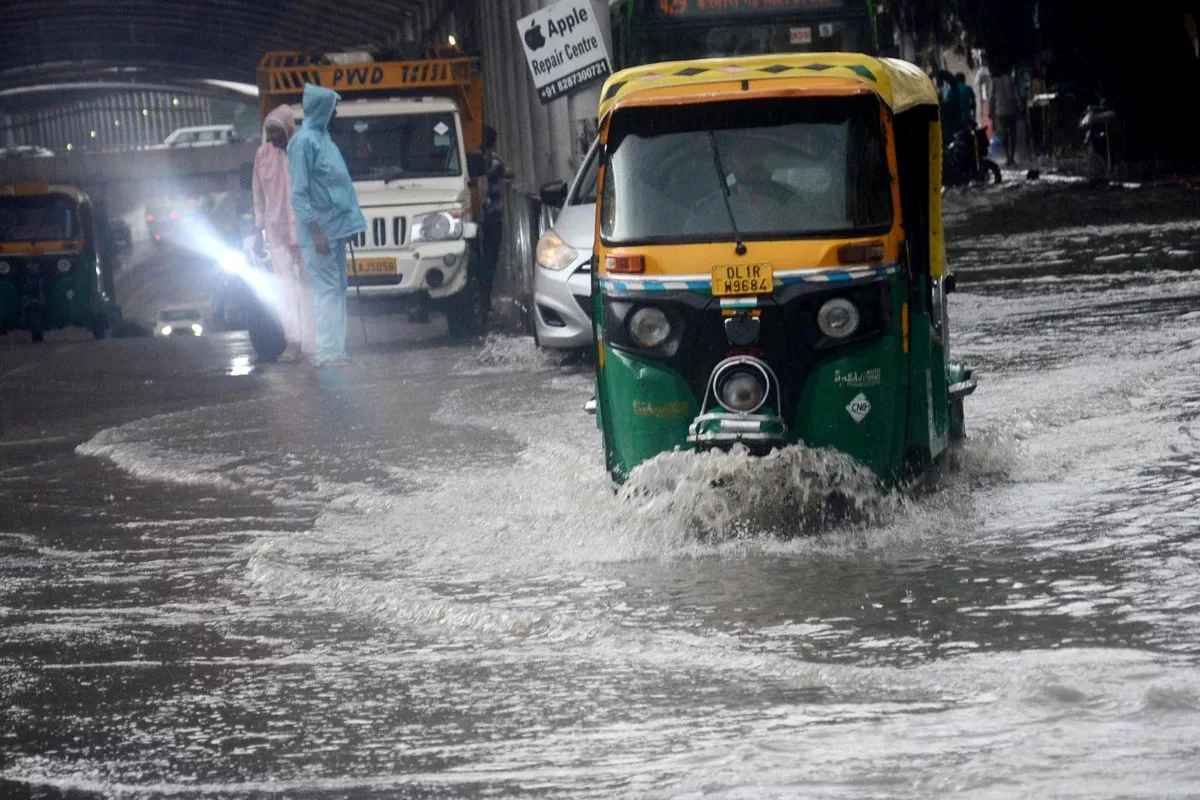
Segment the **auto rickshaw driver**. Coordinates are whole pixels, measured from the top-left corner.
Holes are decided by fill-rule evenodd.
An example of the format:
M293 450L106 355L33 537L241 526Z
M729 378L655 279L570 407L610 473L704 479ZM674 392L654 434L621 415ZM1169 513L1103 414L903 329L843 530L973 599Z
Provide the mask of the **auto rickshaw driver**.
M684 225L684 233L692 234L715 230L728 230L731 221L740 228L753 219L756 229L777 229L786 225L787 207L793 195L787 187L774 180L762 157L762 145L754 136L749 136L736 128L718 133L710 131L709 138L713 164L722 186L722 190L702 199L692 211Z

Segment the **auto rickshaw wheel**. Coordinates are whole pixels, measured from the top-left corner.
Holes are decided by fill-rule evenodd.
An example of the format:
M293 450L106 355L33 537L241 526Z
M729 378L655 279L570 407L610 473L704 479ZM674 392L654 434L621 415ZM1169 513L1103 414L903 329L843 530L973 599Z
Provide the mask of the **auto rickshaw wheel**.
M31 311L29 314L29 327L31 334L32 341L35 343L40 343L44 341L45 329L44 322L41 311Z

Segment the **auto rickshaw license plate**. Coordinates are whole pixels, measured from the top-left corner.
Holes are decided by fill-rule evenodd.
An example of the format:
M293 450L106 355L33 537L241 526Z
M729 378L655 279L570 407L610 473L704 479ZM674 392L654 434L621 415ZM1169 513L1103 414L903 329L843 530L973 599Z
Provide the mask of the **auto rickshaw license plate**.
M767 294L773 292L773 267L769 264L761 263L757 264L717 265L712 267L712 295L718 296Z
M397 271L397 260L393 258L362 258L346 264L350 274L354 275L356 270L359 276L395 275Z

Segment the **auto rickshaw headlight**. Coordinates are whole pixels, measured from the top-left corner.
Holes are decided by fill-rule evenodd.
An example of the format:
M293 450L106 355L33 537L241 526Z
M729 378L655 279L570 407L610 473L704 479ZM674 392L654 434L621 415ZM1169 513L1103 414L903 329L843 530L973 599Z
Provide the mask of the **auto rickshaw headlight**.
M627 325L630 336L638 346L650 349L658 347L668 339L671 333L671 324L669 318L661 309L653 307L642 307L635 311L630 317Z
M722 376L717 386L717 396L720 403L729 411L749 413L759 409L765 400L766 385L761 375L749 369L732 370Z
M817 320L819 329L825 336L835 339L842 339L851 336L858 330L861 320L861 315L855 304L844 298L834 298L824 303L818 311Z
M67 258L63 258L58 260L56 265L59 272L62 273L66 273L70 271L71 267L71 263Z
M11 271L11 265L6 261L0 261L0 275L8 275Z

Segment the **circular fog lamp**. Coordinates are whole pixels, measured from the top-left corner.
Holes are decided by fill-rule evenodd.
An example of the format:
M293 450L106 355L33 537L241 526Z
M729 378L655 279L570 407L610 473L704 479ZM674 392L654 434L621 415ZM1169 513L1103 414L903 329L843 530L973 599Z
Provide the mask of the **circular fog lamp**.
M835 298L824 303L818 311L817 320L819 329L825 336L836 339L846 338L854 334L859 328L861 316L856 306L849 300L842 298Z
M60 273L66 273L70 271L71 265L70 260L63 258L58 260L57 264L57 268Z
M718 399L727 410L746 413L756 410L762 405L765 399L766 387L760 375L753 371L740 369L731 371L722 378L717 388Z
M0 261L0 275L6 275L10 273L11 269L9 262L5 261Z
M670 322L663 310L653 307L643 307L634 312L630 317L628 323L628 331L634 342L641 347L651 349L659 346L667 340L671 332Z

